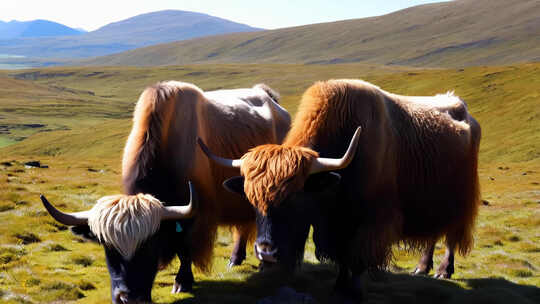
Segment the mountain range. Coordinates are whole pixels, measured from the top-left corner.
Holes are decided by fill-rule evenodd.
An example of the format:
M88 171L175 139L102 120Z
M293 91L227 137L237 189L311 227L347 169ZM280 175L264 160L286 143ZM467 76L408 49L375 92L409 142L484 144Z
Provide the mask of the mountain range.
M78 35L65 34L61 36L48 37L18 35L6 31L5 38L0 36L0 54L7 54L20 55L28 57L49 58L81 58L105 55L155 44L188 39L205 36L236 32L256 31L261 29L200 13L174 10L164 10L140 15L104 26L96 30Z
M35 37L45 37L64 36L79 35L85 33L82 30L74 29L58 23L46 20L40 20L26 21L18 21L14 20L9 22L0 21L0 40Z

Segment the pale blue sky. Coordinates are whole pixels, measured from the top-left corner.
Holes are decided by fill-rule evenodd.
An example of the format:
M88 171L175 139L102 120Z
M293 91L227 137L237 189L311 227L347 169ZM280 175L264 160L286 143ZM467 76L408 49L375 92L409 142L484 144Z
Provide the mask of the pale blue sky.
M194 11L204 13L257 27L272 29L308 24L381 15L408 7L427 3L442 2L441 0L338 0L330 1L308 0L272 0L268 1L220 0L133 0L129 1L101 0L0 0L0 20L5 21L17 20L24 21L39 19L45 19L61 23L73 27L94 30L109 23L122 20L139 14L166 9L172 9Z

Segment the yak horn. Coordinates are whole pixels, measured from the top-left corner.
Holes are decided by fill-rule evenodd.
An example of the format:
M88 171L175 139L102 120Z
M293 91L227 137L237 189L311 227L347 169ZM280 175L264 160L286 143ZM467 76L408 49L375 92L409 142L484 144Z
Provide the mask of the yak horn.
M347 167L353 159L356 152L360 136L361 131L361 127L358 127L355 132L352 138L348 148L342 158L324 158L320 157L314 160L311 166L310 170L310 174L326 171L338 170Z
M57 209L48 201L44 195L40 195L40 198L44 206L47 210L50 215L57 221L65 225L71 226L84 225L88 224L88 219L90 211L85 211L70 213L65 213Z
M196 211L198 204L198 197L196 192L191 181L188 182L190 193L190 201L188 205L182 206L166 206L163 211L161 219L164 220L175 220L179 219L192 218Z
M198 138L198 142L202 150L207 156L208 157L217 163L225 167L236 168L240 168L242 163L242 160L238 159L230 159L221 157L216 155L212 153L202 140L201 138Z

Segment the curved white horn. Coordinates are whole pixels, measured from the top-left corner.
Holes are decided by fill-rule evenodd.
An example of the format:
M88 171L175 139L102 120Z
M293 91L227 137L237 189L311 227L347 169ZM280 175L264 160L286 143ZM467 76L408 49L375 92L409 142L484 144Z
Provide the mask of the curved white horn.
M44 195L40 195L40 198L44 206L47 210L50 215L57 221L65 225L71 226L84 225L88 224L88 219L90 211L85 211L70 213L66 213L62 212L57 209L48 201Z
M348 148L342 158L324 158L320 157L314 160L310 169L310 174L326 171L337 170L342 169L348 166L353 159L356 152L360 136L361 131L361 127L358 127L355 132L352 138Z
M190 201L188 205L182 206L170 206L164 207L164 211L163 211L161 219L164 220L170 220L183 219L190 218L194 216L197 208L198 202L198 197L193 185L191 181L188 182L190 193Z
M217 163L225 167L236 168L240 168L242 163L242 160L238 159L230 159L221 157L216 155L212 153L202 140L201 138L198 138L198 142L203 152L211 159Z

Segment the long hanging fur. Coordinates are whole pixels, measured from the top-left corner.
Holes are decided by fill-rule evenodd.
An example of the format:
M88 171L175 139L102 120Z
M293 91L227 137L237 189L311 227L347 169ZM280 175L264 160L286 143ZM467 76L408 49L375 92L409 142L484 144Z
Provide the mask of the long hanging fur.
M89 226L92 232L97 236L99 240L107 245L114 247L125 259L129 260L133 255L139 246L148 238L157 232L160 225L163 208L162 203L150 195L146 194L139 194L134 196L120 195L107 196L99 199L92 209L88 221Z
M242 157L243 162L241 170L242 175L245 177L244 190L249 201L265 214L270 204L276 206L291 193L298 191L303 188L304 183L307 178L311 164L314 158L318 157L318 153L308 148L300 147L286 147L278 145L263 145L252 149Z
M353 231L347 231L353 235L345 257L352 268L384 268L392 257L391 246L397 243L408 244L411 249L421 249L428 242L445 235L447 240L459 247L459 252L464 255L469 252L472 245L472 233L478 209L479 191L477 168L478 147L480 139L479 126L466 111L466 104L452 94L438 95L417 104L407 101L407 96L394 95L366 82L358 80L332 80L316 83L304 93L290 131L281 146L268 145L255 148L245 155L241 170L245 178L245 192L252 203L264 212L270 203L278 204L286 197L301 188L307 178L306 167L317 154L307 147L346 147L344 130L352 130L361 125L366 133L377 134L372 128L386 127L394 142L401 141L398 147L384 147L395 152L388 161L388 174L398 175L398 185L385 181L368 196L367 201L349 202L356 204L371 216L368 220L370 224L359 223ZM426 220L421 218L410 218L401 211L405 202L399 197L405 193L422 193L427 189L433 192L432 201L450 205L446 209L452 209L454 203L459 212L454 210L454 222L435 223L437 230L418 234L413 225L410 235L406 229L411 222ZM468 151L456 151L458 155L465 155L463 160L457 159L451 164L441 163L447 153L436 134L442 129L469 143L462 146L468 147ZM444 166L450 170L464 168L456 176L460 181L439 179L438 175L442 169L437 166ZM464 137L471 125L474 130L468 139ZM410 189L399 188L404 181ZM454 119L453 125L446 122L450 116ZM445 197L454 197L458 200L454 202ZM434 185L440 188L428 189Z

